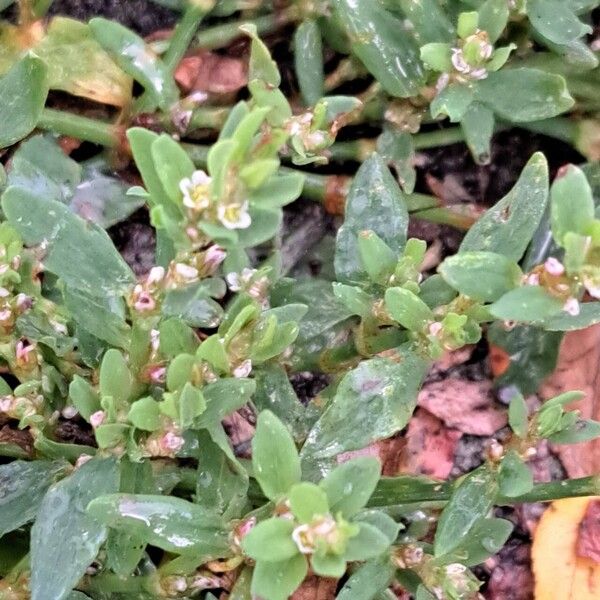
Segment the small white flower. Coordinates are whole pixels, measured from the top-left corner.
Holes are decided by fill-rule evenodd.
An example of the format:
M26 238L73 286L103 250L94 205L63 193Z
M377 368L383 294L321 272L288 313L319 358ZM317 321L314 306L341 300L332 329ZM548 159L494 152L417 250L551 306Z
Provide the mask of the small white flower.
M559 276L563 275L565 270L564 265L560 261L553 257L549 257L544 263L544 267L547 273L553 276Z
M160 334L159 330L153 328L150 332L150 343L151 347L154 352L158 351L160 344Z
M134 307L136 311L141 312L152 311L156 308L156 303L154 299L150 293L146 291L143 291L138 294L136 299L134 303Z
M571 297L567 300L563 306L563 311L573 316L579 315L580 311L580 304L576 298Z
M100 426L104 421L106 417L105 411L99 410L90 415L90 417L89 421L93 428L96 428Z
M0 323L6 322L10 320L12 316L12 312L9 308L5 308L7 309L0 310Z
M77 409L75 407L71 406L66 406L62 411L62 416L67 419L71 419L75 417L78 413Z
M93 456L88 454L81 454L77 459L75 465L76 469L80 467L84 464L86 463L93 458Z
M147 277L147 282L150 286L160 282L164 278L165 274L165 269L161 266L154 266L150 271Z
M175 266L175 270L177 274L184 279L189 280L193 280L197 278L199 274L198 270L194 267L187 265L183 263L177 263Z
M250 359L246 359L235 368L233 372L234 377L239 378L247 377L250 373L252 369L252 363Z
M308 543L308 539L310 535L310 526L306 523L295 528L292 533L292 538L299 550L303 554L312 554L314 550L313 546Z
M251 223L251 218L248 212L248 202L246 201L242 203L222 204L218 206L217 215L222 224L228 229L244 229L249 227Z
M539 275L536 273L532 273L525 276L525 282L527 285L538 286L539 284Z
M593 297L599 299L600 297L600 286L586 285L586 288L589 294Z
M33 303L33 299L28 295L23 293L19 293L16 297L16 307L21 311L27 310L32 307Z
M183 204L188 208L199 211L205 210L210 205L210 187L212 179L202 170L197 170L192 174L191 178L185 178L180 182L179 186L183 196Z
M0 287L0 298L5 298L9 296L10 294L9 290L3 287Z
M227 274L225 278L230 290L236 292L241 290L241 283L240 276L237 272L232 272Z

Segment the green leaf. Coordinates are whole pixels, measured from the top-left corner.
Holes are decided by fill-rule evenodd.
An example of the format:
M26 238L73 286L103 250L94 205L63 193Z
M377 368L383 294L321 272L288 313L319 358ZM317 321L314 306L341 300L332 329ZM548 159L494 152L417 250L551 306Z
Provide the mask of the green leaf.
M160 414L159 405L157 401L149 397L144 397L132 403L127 416L130 423L137 428L146 431L155 431L160 428Z
M463 252L449 257L439 266L438 270L447 282L459 292L472 298L484 302L494 301L504 294L519 285L523 273L516 262L500 254L482 251L473 251L471 252Z
M297 29L294 36L294 51L295 69L303 99L307 106L314 106L323 95L324 84L323 63L323 54L321 34L316 21L310 19L302 22Z
M162 307L163 315L167 317L177 317L192 327L214 328L219 324L223 315L223 310L220 305L211 298L213 290L207 280L168 291L165 296L164 302Z
M572 444L586 442L598 438L600 435L600 423L596 421L585 419L580 420L572 426L551 435L548 439L555 444Z
M358 248L361 262L369 277L372 282L386 285L387 281L394 271L398 261L397 252L393 250L374 232L369 230L365 230L360 232L358 236Z
M551 225L553 238L558 244L564 247L565 243L565 235L570 232L576 233L584 236L588 234L589 228L595 216L594 200L591 187L583 171L575 165L570 164L562 168L553 183L550 190L551 204Z
M421 59L431 70L440 72L442 73L451 72L453 68L451 59L452 55L452 47L450 43L434 42L430 42L420 48L420 55Z
M519 437L523 439L527 438L528 426L528 407L522 394L516 394L512 399L509 406L508 415L509 424L514 433Z
M326 492L331 513L336 515L339 511L347 518L351 517L366 505L376 486L380 476L381 466L378 460L373 457L357 457L334 468L318 485Z
M179 204L182 198L182 193L180 189L180 184L183 179L191 177L195 169L194 165L188 155L172 137L166 134L162 134L152 143L151 152L157 175L166 193L174 203Z
M0 537L11 531L19 528L35 518L43 498L47 490L56 480L67 472L68 463L60 461L37 460L30 462L17 460L0 466Z
M223 516L224 520L232 517L238 518L247 501L248 475L233 454L230 448L228 439L225 440L227 445L223 447L218 444L206 430L198 431L198 443L201 450L197 472L195 502L201 506L214 510Z
M347 285L335 282L332 284L335 296L354 314L367 318L373 314L375 298L371 296L357 286Z
M104 356L101 364L99 380L101 395L112 397L118 402L126 402L129 398L132 392L133 386L133 379L127 363L122 353L116 349L109 349Z
M318 516L322 516L326 515L330 512L327 495L322 489L315 484L308 482L303 482L294 485L290 490L288 498L290 509L293 515L302 523L308 523Z
M573 106L574 102L568 91L565 80L562 76L531 68L514 68L489 73L487 78L478 82L476 88L475 99L486 105L502 118L514 123L536 121L556 116L568 110Z
M366 273L359 257L358 238L361 231L370 230L379 236L394 252L399 253L405 244L408 221L408 214L402 193L386 165L378 154L374 154L362 164L355 177L346 202L345 220L337 235L335 258L335 270L340 282L359 282L366 279Z
M434 553L436 557L442 556L456 549L472 527L478 520L486 515L493 505L498 492L498 488L495 478L495 474L484 466L477 469L466 476L453 493L450 500L444 509L439 520L434 540Z
M580 310L579 314L574 316L564 312L553 315L542 320L540 324L544 329L554 332L563 331L571 331L585 329L600 322L600 302L588 302L580 305Z
M342 452L363 448L375 441L389 437L404 427L407 423L415 407L417 391L427 368L426 362L408 350L398 349L398 362L385 358L376 358L361 362L359 366L345 375L338 386L335 396L311 430L302 451L303 469L313 470L315 463L322 459L331 459Z
M2 124L0 136L0 148L4 148L13 144L28 135L36 126L44 108L48 92L48 87L45 64L38 58L29 54L17 62L11 68L0 80L0 117Z
M402 97L410 97L416 95L424 82L424 73L419 57L417 45L408 32L404 30L403 23L386 11L376 2L365 2L357 3L350 0L333 0L334 16L342 26L350 39L352 51L381 84L384 89L393 96Z
M174 81L165 65L146 45L143 39L130 30L116 22L100 17L95 17L89 21L89 26L94 36L99 43L108 53L119 67L141 84L152 97L153 103L166 110L178 100L179 94Z
M273 562L259 561L256 565L254 569L251 588L252 596L264 598L267 600L287 600L304 579L308 571L308 567L306 559L303 555L297 554L288 560Z
M64 154L54 137L41 135L36 135L23 142L12 157L10 169L8 175L7 185L21 187L37 196L68 203L81 181L82 175L82 166Z
M31 532L31 600L60 600L66 597L77 583L96 556L107 535L107 529L84 511L88 503L100 495L118 490L119 475L117 463L114 459L100 459L94 458L81 466L68 477L55 485L47 492L40 506L37 517Z
M510 291L504 295L498 300L489 306L489 311L494 317L504 320L512 320L525 323L532 322L538 322L561 311L563 306L564 302L552 296L543 288L539 286L523 286Z
M46 241L48 248L44 260L45 269L61 278L67 286L95 295L120 295L135 281L131 270L120 256L106 232L74 215L64 204L33 195L20 188L10 188L2 195L2 207L9 222L23 237L26 244L34 246Z
M275 562L290 559L299 553L298 547L292 538L292 533L295 527L294 522L291 520L278 517L273 517L259 523L250 530L244 537L242 541L242 547L245 553L252 558L258 561L262 561Z
M468 231L460 247L460 252L471 251L488 251L503 255L515 261L519 261L525 251L543 216L548 198L548 165L542 153L535 153L528 162L515 185L508 194L484 214Z
M447 86L437 94L430 106L431 116L435 119L441 116L448 116L451 122L460 122L473 101L474 95L473 89L468 85L464 85L459 83L455 83Z
M454 26L448 17L444 8L435 0L421 0L417 3L412 0L399 0L399 4L406 18L408 19L415 30L415 38L419 44L442 41L447 42L454 42L456 36Z
M87 380L75 374L69 386L69 396L74 406L84 419L89 422L90 416L95 412L101 409L100 401L97 393Z
M467 536L453 552L460 561L460 563L468 566L472 566L483 563L486 559L500 551L508 539L513 529L513 524L508 520L496 518L481 518L475 524Z
M409 290L404 288L395 287L393 288L388 288L385 293L385 307L393 319L410 331L421 331L426 327L427 323L434 319L433 313L429 308L419 297Z
M465 137L465 141L473 157L478 164L484 165L489 164L491 157L491 140L494 130L495 121L493 112L489 108L478 102L473 102L464 113L460 121L461 128Z
M509 5L503 0L486 0L478 10L478 25L479 29L488 33L489 39L492 44L498 40L506 27L509 16Z
M345 561L358 561L367 560L379 556L390 547L390 542L387 536L374 526L364 522L358 522L359 530L358 534L350 538L344 555Z
M289 491L292 485L300 481L300 460L292 437L285 425L270 411L263 411L258 418L255 436L252 441L252 459L254 470L254 475L266 496L271 499L278 499Z
M372 600L378 597L380 593L385 591L392 581L395 573L395 567L386 555L379 558L373 559L367 562L354 571L338 594L336 600Z
M557 44L566 44L579 38L584 35L592 32L591 26L585 24L578 19L574 11L568 5L568 3L561 0L528 0L527 7L527 14L531 24L538 32L551 41Z
M295 439L299 440L304 439L307 432L304 420L304 408L297 396L289 380L287 372L278 364L266 364L254 372L257 388L253 398L253 403L259 411L269 410L275 414L284 424L290 428Z
M277 65L277 63L273 60L267 47L260 39L257 34L257 29L255 25L251 24L247 24L240 27L240 30L247 34L252 39L251 48L251 52L248 77L249 81L256 80L262 81L273 87L277 88L281 84L281 79Z
M523 461L515 450L508 450L502 460L498 476L499 491L502 496L511 497L516 497L528 493L533 487L533 475L530 469Z
M196 424L197 427L205 427L209 428L222 421L223 418L248 403L255 390L255 383L253 380L240 378L222 378L201 388L207 404L206 409L199 418Z
M315 574L325 577L335 578L338 579L342 577L346 569L346 561L344 557L340 555L331 553L327 553L317 550L311 557L311 566Z
M204 559L226 557L230 555L227 532L223 527L221 520L215 512L177 497L139 494L108 494L97 498L90 503L87 509L88 514L112 528L126 531L147 543L177 554L192 553L197 556L199 563Z
M125 321L122 307L118 306L114 298L96 296L81 290L66 288L64 292L65 305L71 313L72 317L82 329L113 346L125 349L129 347L131 331L129 326ZM121 307L120 311L114 310Z

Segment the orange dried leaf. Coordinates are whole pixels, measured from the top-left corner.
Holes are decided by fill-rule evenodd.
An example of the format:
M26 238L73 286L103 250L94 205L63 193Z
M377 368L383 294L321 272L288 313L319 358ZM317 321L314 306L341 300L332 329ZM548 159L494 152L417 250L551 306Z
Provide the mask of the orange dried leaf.
M535 600L597 600L600 596L600 565L589 559L577 556L577 546L580 525L586 513L589 504L593 497L564 499L554 502L543 515L536 531L532 548L532 558L535 581Z

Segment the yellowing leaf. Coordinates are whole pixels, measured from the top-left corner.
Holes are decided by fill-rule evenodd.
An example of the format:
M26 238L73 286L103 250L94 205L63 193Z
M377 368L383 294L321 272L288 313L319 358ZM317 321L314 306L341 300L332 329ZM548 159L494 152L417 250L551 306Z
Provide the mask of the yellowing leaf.
M9 24L3 24L0 28L0 73L6 72L15 61L24 53L33 48L36 55L46 63L50 89L60 90L101 103L122 107L131 100L132 79L121 70L93 37L87 24L66 17L56 17L51 20L45 35L38 22L35 29L31 28L24 30Z
M589 559L577 556L576 547L580 524L584 516L591 497L561 499L552 503L542 517L535 534L532 550L533 569L535 577L535 600L597 600L600 596L600 564Z

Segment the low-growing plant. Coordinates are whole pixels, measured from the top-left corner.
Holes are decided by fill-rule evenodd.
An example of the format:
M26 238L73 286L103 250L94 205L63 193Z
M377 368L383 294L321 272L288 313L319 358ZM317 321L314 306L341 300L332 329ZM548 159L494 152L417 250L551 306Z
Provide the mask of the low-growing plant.
M434 131L434 145L464 140L477 163L489 163L492 132L510 122L565 138L593 159L590 118L598 109L598 87L581 83L597 76L597 56L586 43L593 0L290 1L275 18L269 2L185 0L162 3L185 10L169 44L151 46L126 27L98 16L86 24L58 17L40 22L50 3L21 1L19 25L3 23L0 89L0 145L15 147L2 178L0 245L0 414L16 434L0 441L0 599L214 598L209 590L225 589L231 599L286 600L310 574L337 579L340 600L387 598L398 584L419 600L477 598L480 583L471 569L499 551L512 533L512 522L495 516L495 506L600 494L597 476L536 484L529 464L541 439L560 445L584 442L600 435L600 424L565 408L583 393L566 392L536 407L524 400L553 368L561 333L600 324L599 164L564 165L551 183L546 157L539 152L530 157L510 192L478 218L415 192L414 150L432 132L416 133L423 122L447 117L461 126ZM416 408L417 395L434 360L478 341L485 335L499 347L521 349L499 382L510 385L509 429L488 445L480 466L447 483L411 474L385 478L377 458L349 455L403 431ZM246 99L224 108L199 106L197 97L182 98L172 75L205 16L227 17L248 9L257 18L223 22L199 31L197 43L213 48L244 35L250 46ZM323 202L330 213L345 207L327 272L320 278L292 278L281 239L283 208L301 197ZM156 239L155 264L136 277L105 230L146 206ZM456 253L445 257L434 273L423 272L427 243L408 235L409 215L469 229ZM300 95L292 95L260 35L286 23L294 25L295 66ZM44 107L51 88L125 108L115 124ZM223 421L243 408L255 425L250 460L231 443ZM289 376L302 370L327 374L329 385L306 405L299 401ZM65 155L53 132L113 149L81 163ZM377 140L335 141L341 128L372 119L385 122ZM307 170L341 158L361 162L352 180ZM129 151L141 178L131 186L111 172L111 165ZM210 147L179 141L202 126L217 131ZM328 93L359 77L369 83L359 96ZM324 45L337 52L340 64L325 78ZM75 422L82 435L69 440L59 434L63 422ZM551 350L527 363L525 350L532 343ZM576 104L579 117L555 119ZM80 54L82 68L67 64Z

